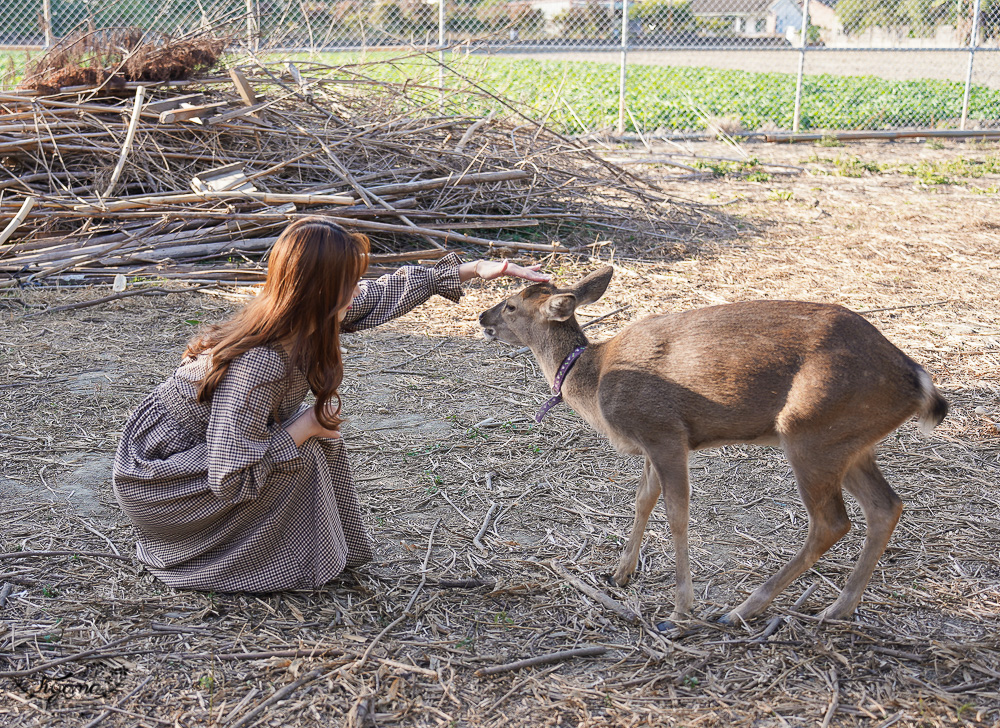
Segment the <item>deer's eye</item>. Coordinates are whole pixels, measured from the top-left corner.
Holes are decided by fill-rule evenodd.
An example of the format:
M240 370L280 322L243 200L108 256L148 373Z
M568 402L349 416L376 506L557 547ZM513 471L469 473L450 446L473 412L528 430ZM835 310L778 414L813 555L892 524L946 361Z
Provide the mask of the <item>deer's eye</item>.
M505 311L510 312L514 312L516 309L514 305L509 302L507 302L504 308Z

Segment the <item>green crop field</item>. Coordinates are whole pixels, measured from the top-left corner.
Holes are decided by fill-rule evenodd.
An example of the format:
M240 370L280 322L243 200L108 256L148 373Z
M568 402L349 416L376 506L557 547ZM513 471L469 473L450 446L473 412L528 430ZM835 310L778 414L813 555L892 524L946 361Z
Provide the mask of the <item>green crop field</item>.
M443 81L448 90L447 109L452 113L479 115L505 108L498 100L462 90L479 87L511 102L517 109L534 118L544 119L561 131L575 133L615 127L618 116L619 69L618 64L454 54L448 58ZM729 117L747 130L792 128L796 82L793 74L747 72L706 68L633 65L628 68L626 129L630 131L702 131L715 119ZM806 75L801 98L801 130L847 130L909 128L956 128L960 116L964 84L934 80L892 81L873 76ZM356 74L371 80L401 83L409 79L411 88L424 87L430 104L440 78L434 58L417 55L402 59L386 53L325 53L294 56L305 73L311 72L310 63L322 64L323 72L347 77ZM971 89L969 118L975 125L994 126L1000 123L1000 91L976 85ZM0 53L0 86L11 89L23 75L25 53Z
M702 68L635 65L629 67L626 91L626 130L698 131L706 129L713 118L736 117L745 129L792 128L796 82L793 74L747 72ZM450 59L447 66L476 84L511 101L534 117L545 118L564 131L575 133L616 126L618 115L619 68L616 64L474 56ZM801 129L827 129L954 128L961 114L964 84L934 80L892 81L873 76L806 75L802 93ZM435 85L438 72L428 59L415 58L389 64L364 67L364 74L377 80L401 81L410 76ZM969 119L990 127L1000 121L1000 91L986 87L971 87ZM357 63L359 54L319 54L310 58L336 66ZM499 105L469 96L466 113L477 114ZM445 76L446 85L460 90L462 81ZM462 100L452 95L452 104Z

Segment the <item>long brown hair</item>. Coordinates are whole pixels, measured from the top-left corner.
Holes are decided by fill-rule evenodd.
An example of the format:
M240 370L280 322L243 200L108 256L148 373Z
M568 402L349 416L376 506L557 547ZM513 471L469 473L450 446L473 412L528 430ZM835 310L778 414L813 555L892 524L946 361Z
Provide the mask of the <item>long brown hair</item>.
M211 362L207 374L197 386L198 401L207 402L226 373L232 361L245 352L260 346L282 347L287 351L291 367L303 370L316 399L315 410L317 420L325 427L335 429L343 420L326 412L325 403L334 398L340 403L338 389L343 379L343 364L339 342L340 326L337 313L350 303L355 286L367 268L369 260L369 241L364 235L349 233L325 218L313 216L292 222L280 235L271 250L266 280L263 289L246 307L230 320L210 328L190 341L184 355L188 359L211 350Z

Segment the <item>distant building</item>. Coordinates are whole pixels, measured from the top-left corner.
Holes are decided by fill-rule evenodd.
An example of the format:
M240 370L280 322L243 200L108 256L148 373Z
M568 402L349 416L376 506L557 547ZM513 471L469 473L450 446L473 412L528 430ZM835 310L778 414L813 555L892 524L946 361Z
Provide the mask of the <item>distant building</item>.
M717 33L747 37L774 35L774 23L769 21L769 8L776 0L692 0L691 9L694 16L706 28L717 29Z
M802 26L803 3L795 0L692 0L691 5L692 12L705 28L717 28L719 32L749 38L778 36L796 40ZM836 14L832 8L819 0L811 0L809 8L810 14L810 25L832 29L836 21Z

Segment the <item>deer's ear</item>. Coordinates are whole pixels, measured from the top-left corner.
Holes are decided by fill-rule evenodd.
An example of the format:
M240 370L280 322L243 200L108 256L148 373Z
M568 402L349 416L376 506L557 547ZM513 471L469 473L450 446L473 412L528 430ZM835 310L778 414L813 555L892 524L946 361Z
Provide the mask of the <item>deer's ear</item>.
M570 318L573 314L577 305L577 299L575 295L571 293L559 293L551 296L542 304L541 309L542 314L549 320L558 321L565 321Z
M582 306L590 304L598 300L605 292L609 284L613 274L613 269L610 265L604 267L590 274L570 289L576 297L578 306Z

